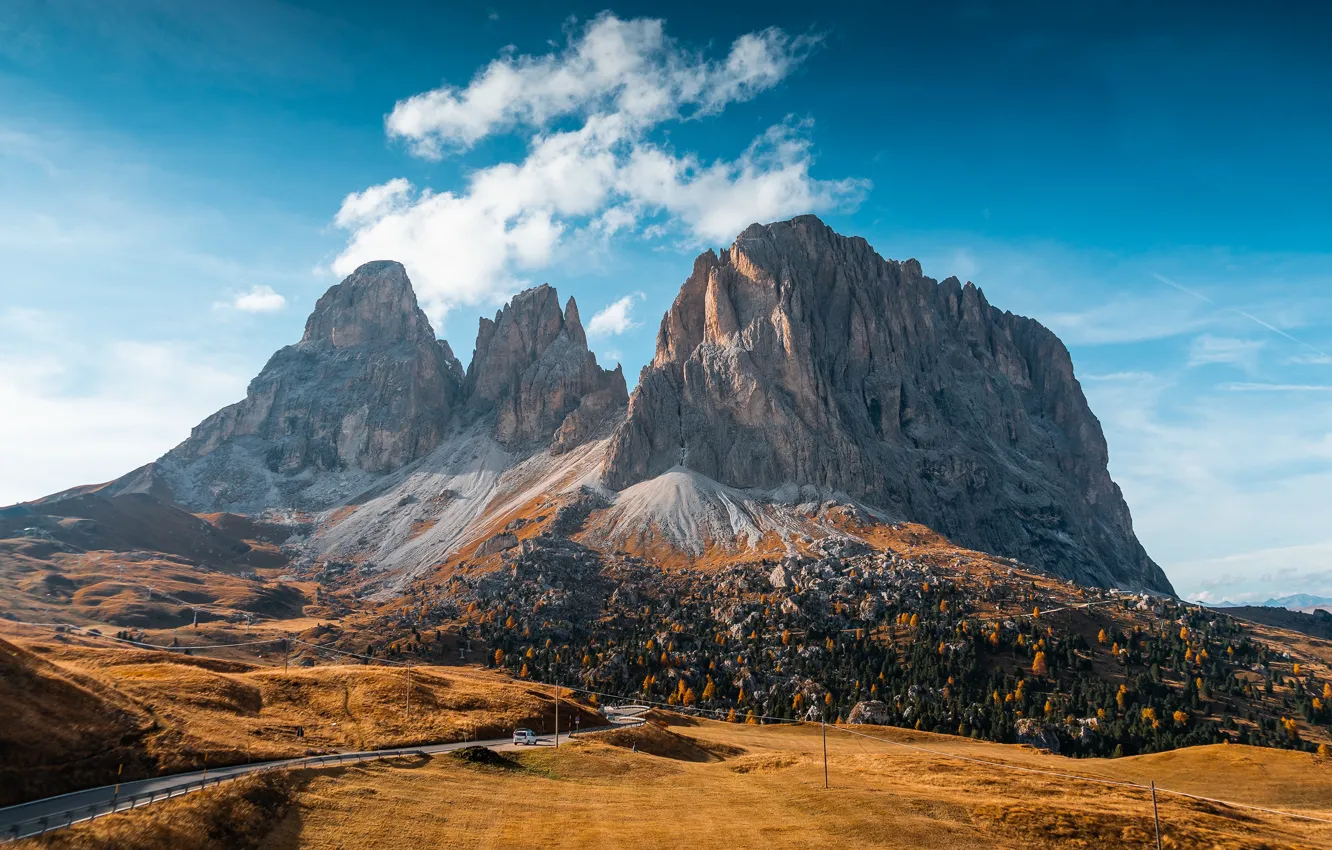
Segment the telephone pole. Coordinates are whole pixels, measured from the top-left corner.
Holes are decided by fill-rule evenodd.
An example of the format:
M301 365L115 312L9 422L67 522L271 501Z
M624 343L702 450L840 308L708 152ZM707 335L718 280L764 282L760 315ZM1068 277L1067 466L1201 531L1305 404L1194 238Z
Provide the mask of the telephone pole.
M1154 780L1150 784L1154 818L1156 843L1157 850L1161 850L1162 846L1161 841L1159 818Z
M821 728L823 755L823 762L825 778L825 791L829 788L828 768L827 759L826 732L826 724L821 716L820 724Z
M558 748L559 744L559 735L560 731L559 720L559 687L557 683L555 686L555 748Z

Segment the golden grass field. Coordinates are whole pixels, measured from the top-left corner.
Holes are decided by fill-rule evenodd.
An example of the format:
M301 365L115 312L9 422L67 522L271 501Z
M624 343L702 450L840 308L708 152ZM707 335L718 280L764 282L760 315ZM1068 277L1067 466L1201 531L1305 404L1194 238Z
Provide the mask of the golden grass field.
M416 667L411 674L411 712L408 716L408 676L402 668L355 665L285 669L153 651L97 648L74 639L66 642L0 640L0 741L0 805L110 782L122 763L126 780L227 764L328 752L504 736L517 726L548 727L553 710L553 693L482 671ZM595 715L566 700L561 710L566 724L577 708L585 725L595 725Z
M509 767L477 766L451 756L299 773L277 791L254 780L91 824L45 839L46 847L67 848L248 846L272 850L355 848L390 850L419 847L696 847L767 848L800 847L1041 848L1148 848L1154 841L1150 799L1145 792L991 767L911 750L831 730L827 738L831 788L825 791L819 727L743 726L666 716L665 723L508 755ZM858 731L944 753L1115 780L1155 781L1162 787L1332 819L1332 762L1301 753L1234 746L1213 746L1110 761L1071 760L1023 748L894 729L857 727ZM1324 848L1332 846L1332 826L1162 795L1159 800L1164 848ZM221 810L234 811L245 843L221 844L200 834Z

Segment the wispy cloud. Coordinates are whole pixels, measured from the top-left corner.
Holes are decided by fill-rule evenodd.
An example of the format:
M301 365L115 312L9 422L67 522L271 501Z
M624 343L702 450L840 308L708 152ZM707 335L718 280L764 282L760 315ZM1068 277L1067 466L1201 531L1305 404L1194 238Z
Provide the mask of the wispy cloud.
M1257 357L1266 344L1261 341L1215 336L1211 334L1203 334L1191 341L1187 363L1189 367L1217 364L1224 364L1238 366L1252 372L1257 367Z
M1300 354L1288 358L1286 362L1292 365L1332 365L1332 355L1316 354Z
M1110 302L1076 312L1055 312L1043 316L1043 321L1067 343L1091 345L1134 343L1177 336L1199 330L1209 324L1209 318L1178 303L1176 299L1141 297L1123 297Z
M248 376L242 369L204 357L181 342L116 338L88 341L68 335L51 335L46 330L60 324L60 316L40 312L8 310L1 314L0 366L0 436L0 506L34 498L75 485L108 480L154 458L188 436L191 427L208 414L242 397ZM59 451L41 451L41 446L60 446Z
M1236 553L1219 557L1180 562L1174 565L1175 572L1191 578L1188 596L1205 601L1259 601L1296 593L1308 593L1316 595L1332 595L1332 539L1305 544L1272 547Z
M1217 385L1219 389L1229 392L1270 392L1293 393L1318 392L1332 392L1332 385L1246 382L1228 382Z
M1286 331L1246 311L1233 307L1220 305L1212 298L1194 289L1189 288L1159 273L1152 274L1159 281L1177 290L1185 293L1207 304L1217 306L1221 309L1242 317L1306 349L1315 355L1332 360L1332 356L1318 348L1292 335Z
M1133 510L1134 527L1147 550L1164 568L1181 594L1201 590L1203 581L1217 577L1214 561L1234 554L1316 543L1324 537L1326 494L1332 491L1332 438L1325 423L1332 421L1332 395L1322 390L1307 395L1272 390L1275 384L1234 384L1239 393L1218 392L1181 384L1177 373L1136 380L1083 381L1084 389L1103 426L1109 446L1111 472ZM1240 577L1219 588L1224 591L1256 578L1241 575L1248 567L1237 563L1234 572ZM1246 386L1269 395L1259 404L1241 394Z

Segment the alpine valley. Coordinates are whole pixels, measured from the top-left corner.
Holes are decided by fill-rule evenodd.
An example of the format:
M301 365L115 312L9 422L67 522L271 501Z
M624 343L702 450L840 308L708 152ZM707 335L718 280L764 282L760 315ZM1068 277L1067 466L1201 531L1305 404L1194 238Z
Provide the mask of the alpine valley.
M485 666L524 680L647 700L729 721L797 718L901 726L1089 756L1130 755L1225 741L1310 750L1329 740L1332 647L1326 641L1182 602L1135 536L1126 500L1108 473L1108 447L1062 342L1039 322L994 308L975 284L926 278L918 262L885 260L862 238L840 236L812 215L745 229L728 248L699 255L659 329L654 356L633 387L590 352L577 304L544 285L522 292L480 326L465 370L420 309L404 266L389 259L365 264L320 298L299 341L275 353L238 402L208 417L167 454L115 480L0 509L0 614L6 617L4 705L37 685L115 728L77 740L45 741L29 713L0 729L0 742L28 754L0 765L0 773L44 765L43 781L25 785L29 798L108 778L121 763L142 775L203 753L213 765L285 749L284 726L259 721L278 704L295 713L300 697L241 681L281 665L377 669L380 662ZM18 622L82 625L40 652ZM228 649L206 663L187 648L242 640L280 639L282 649ZM195 678L185 697L144 671L186 665ZM441 729L408 723L377 743L426 742ZM189 703L213 724L175 724L165 706ZM357 743L329 730L327 748ZM124 641L179 647L163 654Z

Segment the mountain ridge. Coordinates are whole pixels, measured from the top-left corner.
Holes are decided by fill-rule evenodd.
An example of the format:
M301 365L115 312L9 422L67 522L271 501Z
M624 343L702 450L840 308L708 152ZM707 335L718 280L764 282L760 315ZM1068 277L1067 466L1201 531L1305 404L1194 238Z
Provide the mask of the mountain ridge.
M185 441L155 461L102 486L64 492L146 493L197 512L292 513L313 521L315 530L298 541L309 566L337 557L395 588L498 529L499 505L515 517L544 499L598 499L586 536L593 546L653 548L664 539L689 561L705 550L793 552L839 530L829 517L873 516L875 522L917 521L969 547L1020 559L1080 583L1172 592L1169 581L1138 544L1122 494L1106 472L1107 448L1060 341L1037 322L992 308L977 286L925 277L917 261L884 261L862 237L841 237L813 216L746 228L729 248L700 254L658 332L657 350L630 397L621 367L602 369L589 349L576 302L545 284L523 291L479 326L473 355L465 371L446 341L436 339L401 263L368 262L321 296L299 342L277 351L248 387L246 398L203 420ZM677 469L686 473L655 489L636 486ZM703 530L717 539L684 541L680 529Z

